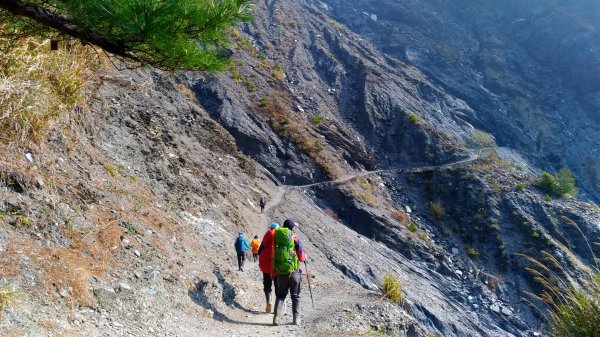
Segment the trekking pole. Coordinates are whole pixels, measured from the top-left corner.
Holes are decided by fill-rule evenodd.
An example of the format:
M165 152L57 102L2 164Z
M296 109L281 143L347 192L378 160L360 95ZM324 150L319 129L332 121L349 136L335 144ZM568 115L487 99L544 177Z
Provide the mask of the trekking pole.
M313 310L314 308L314 301L313 297L312 292L310 281L310 277L308 268L306 260L304 262L306 270L307 276L308 285L309 287L309 291L311 299Z

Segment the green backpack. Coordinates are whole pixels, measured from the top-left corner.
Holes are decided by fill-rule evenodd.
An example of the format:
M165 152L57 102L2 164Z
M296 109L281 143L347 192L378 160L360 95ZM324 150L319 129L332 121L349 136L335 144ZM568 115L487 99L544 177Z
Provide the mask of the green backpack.
M295 252L295 244L292 231L288 228L282 227L276 230L274 234L274 242L275 250L273 260L273 267L278 274L290 274L298 269L299 265L297 256Z

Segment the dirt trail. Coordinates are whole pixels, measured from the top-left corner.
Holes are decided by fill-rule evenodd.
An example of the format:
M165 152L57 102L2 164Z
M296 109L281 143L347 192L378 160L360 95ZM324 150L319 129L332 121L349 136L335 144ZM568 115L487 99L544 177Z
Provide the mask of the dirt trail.
M222 331L232 336L284 336L291 335L299 337L315 334L313 323L320 319L325 311L335 311L337 306L347 305L353 301L361 301L361 294L342 293L332 284L321 284L313 290L319 308L313 309L311 305L305 273L303 279L303 300L302 311L303 323L300 327L291 325L291 305L289 296L286 301L285 312L281 320L283 324L277 327L272 326L273 315L264 312L264 296L262 290L262 275L257 264L250 259L246 262L246 272L234 272L233 280L236 285L237 291L242 293L245 300L241 305L228 308L222 312L227 318L217 324ZM466 159L442 165L412 168L399 168L369 171L357 173L334 180L298 186L288 185L278 185L269 196L263 213L256 214L258 219L252 231L261 237L273 221L280 222L284 220L275 217L281 213L278 209L285 204L287 194L291 191L332 184L341 184L358 178L380 173L404 171L412 172L419 171L425 171L458 166L474 161L479 157L473 154Z
M480 158L481 157L477 154L471 152L467 158L454 162L438 165L419 167L413 167L397 168L368 171L345 176L335 180L321 182L304 185L299 185L295 186L291 185L284 185L280 187L294 189L301 189L319 186L324 186L336 184L339 185L361 177L365 177L370 175L388 172L424 172L439 169L451 168L470 163Z

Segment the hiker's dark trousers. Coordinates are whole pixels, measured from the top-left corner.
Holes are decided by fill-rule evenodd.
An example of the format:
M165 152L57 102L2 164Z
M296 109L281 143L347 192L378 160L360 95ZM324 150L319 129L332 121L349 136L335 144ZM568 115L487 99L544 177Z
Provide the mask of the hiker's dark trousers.
M253 261L256 263L257 260L259 255L257 254L253 254Z
M301 287L301 270L299 269L288 275L277 275L276 286L276 295L278 301L284 301L287 296L288 290L292 300L292 312L296 314L299 312L299 308Z
M238 266L239 270L242 270L244 266L244 264L246 257L245 252L237 252Z
M271 274L269 273L264 273L263 271L263 282L264 292L267 293L271 293L273 286L277 291L277 281L276 276L271 276Z

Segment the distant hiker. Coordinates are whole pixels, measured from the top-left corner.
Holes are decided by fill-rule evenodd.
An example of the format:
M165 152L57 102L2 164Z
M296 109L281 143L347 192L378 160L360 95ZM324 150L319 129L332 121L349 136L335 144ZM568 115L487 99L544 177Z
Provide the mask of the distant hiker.
M258 251L259 259L259 267L263 275L263 285L266 301L266 312L270 313L272 309L271 300L271 292L274 285L276 289L276 282L275 273L273 268L274 242L274 235L275 231L279 226L277 223L273 222L268 230L264 235Z
M262 214L266 205L266 200L264 196L261 196L260 201L259 199L259 203L261 210L261 212Z
M284 176L286 175L282 176L283 183L285 186L286 180L286 176Z
M244 264L246 256L245 257L246 251L246 250L251 248L244 236L243 232L239 232L238 238L236 239L235 243L235 247L237 254L238 265L239 271L243 271Z
M301 279L302 272L299 266L299 262L305 261L305 256L301 242L293 234L293 230L296 225L292 220L288 219L284 223L283 227L277 229L274 234L274 249L273 266L277 275L276 278L276 299L274 311L273 325L279 325L279 319L278 315L289 290L292 301L293 325L300 325L299 309L300 303Z
M260 245L260 241L258 239L258 235L255 235L253 240L252 240L250 244L251 246L253 257L253 261L255 264L258 258L258 253Z

